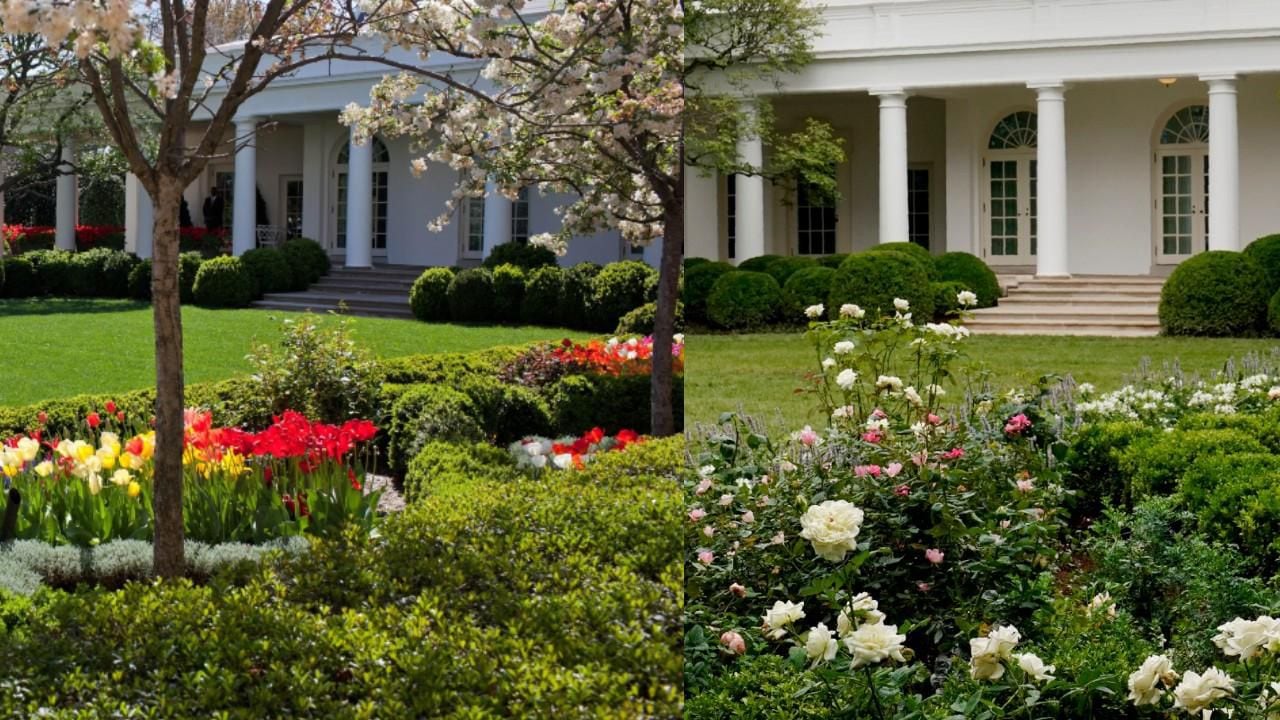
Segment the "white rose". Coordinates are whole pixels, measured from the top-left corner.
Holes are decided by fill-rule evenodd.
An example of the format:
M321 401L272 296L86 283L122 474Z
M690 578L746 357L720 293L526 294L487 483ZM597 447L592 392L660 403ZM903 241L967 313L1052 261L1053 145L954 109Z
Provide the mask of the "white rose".
M1246 620L1238 618L1218 626L1219 634L1213 637L1213 642L1228 656L1237 656L1242 660L1247 660L1252 658L1269 645L1273 643L1280 643L1280 622L1269 616L1262 616L1254 620Z
M1152 655L1147 658L1138 670L1130 674L1128 678L1129 698L1135 705L1139 706L1157 703L1163 695L1163 691L1157 686L1162 682L1167 688L1177 678L1177 674L1173 671L1171 662L1166 655Z
M971 291L966 290L958 292L957 296L957 302L962 307L975 307L978 301L976 294Z
M884 615L878 611L878 602L867 593L862 592L850 599L843 610L839 615L837 621L837 631L843 637L855 628L855 620L860 619L866 622L876 623L884 620Z
M853 656L852 667L856 668L879 663L887 659L892 659L899 662L906 662L902 652L906 636L897 633L897 626L878 623L864 623L842 640Z
M923 400L917 391L914 387L906 387L903 392L905 398L914 406L919 406L923 405Z
M866 311L857 305L849 303L841 305L839 312L842 317L857 319L865 318Z
M805 644L806 656L813 661L813 667L834 659L839 647L838 643L828 628L822 622L809 631Z
M855 348L855 344L850 341L840 341L835 344L833 349L836 354L848 354L853 352Z
M976 680L998 680L1004 675L1005 669L1002 661L1012 659L1012 650L1020 640L1020 632L1013 626L998 626L989 632L986 637L974 638L970 639L971 665L971 677Z
M893 304L896 310L900 312L906 312L910 308L910 304L907 300L900 298L896 298L893 300Z
M901 391L903 387L903 383L901 379L895 376L880 375L875 383L878 390Z
M828 357L822 361L821 365L824 370L829 370L836 366L836 362L834 358Z
M1225 673L1215 667L1211 667L1202 674L1189 671L1183 676L1182 680L1173 691L1175 702L1173 708L1185 710L1189 714L1197 714L1208 708L1212 703L1231 694L1235 682Z
M1022 671L1035 680L1041 682L1051 681L1055 679L1052 673L1056 670L1054 665L1046 665L1037 655L1030 653L1023 653L1015 657Z
M836 376L836 382L839 387L847 391L852 389L857 381L858 375L856 372L850 369L844 369Z
M704 465L699 468L698 472L699 476L705 478L710 476L714 474L715 470L715 465Z
M787 631L785 627L804 617L803 603L793 603L785 601L777 601L772 608L762 616L763 623L762 627L767 637L775 640L784 637Z
M809 306L804 310L804 314L811 319L821 318L825 311L825 308L823 304L817 304L815 305Z
M824 559L834 562L841 562L848 551L856 549L856 539L864 518L863 511L847 501L841 500L828 500L818 505L810 506L800 520L802 526L801 537L810 541L815 552Z

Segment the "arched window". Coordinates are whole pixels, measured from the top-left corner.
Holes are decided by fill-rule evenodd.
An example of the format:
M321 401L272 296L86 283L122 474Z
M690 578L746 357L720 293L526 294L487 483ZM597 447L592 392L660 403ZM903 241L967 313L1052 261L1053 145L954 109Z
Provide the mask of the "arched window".
M1160 145L1200 144L1209 142L1209 110L1207 106L1201 105L1192 105L1177 111L1168 121L1161 132Z
M379 163L388 163L390 160L389 152L385 144L380 137L375 136L372 140L372 162L376 164ZM345 165L349 163L350 142L342 146L337 159L337 163L341 165Z
M1037 114L1030 111L1020 111L1008 115L998 122L989 139L989 149L996 150L1010 150L1035 148L1037 144Z
M376 254L383 254L387 246L388 212L389 196L389 151L381 138L376 136L371 139L372 165L372 247ZM336 201L334 205L334 245L339 248L346 248L347 197L350 142L342 144L336 159Z

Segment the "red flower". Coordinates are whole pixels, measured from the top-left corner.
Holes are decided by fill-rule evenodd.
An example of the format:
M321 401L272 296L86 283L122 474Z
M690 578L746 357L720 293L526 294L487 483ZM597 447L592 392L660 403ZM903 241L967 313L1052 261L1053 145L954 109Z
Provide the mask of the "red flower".
M108 414L115 414L117 410L116 404L113 401L109 400L104 404L104 408Z
M363 491L362 485L359 481L353 469L349 468L348 467L347 472L349 480L353 489L357 491Z
M44 411L40 411L37 416L38 423L42 426L46 425L48 421L48 414Z
M121 410L116 413L116 418L118 422L123 423L126 416L125 412Z
M90 412L86 418L87 423L90 428L95 429L99 427L101 423L101 418L97 412Z
M139 437L135 437L125 443L125 450L130 453L136 456L140 456L143 452L143 440Z

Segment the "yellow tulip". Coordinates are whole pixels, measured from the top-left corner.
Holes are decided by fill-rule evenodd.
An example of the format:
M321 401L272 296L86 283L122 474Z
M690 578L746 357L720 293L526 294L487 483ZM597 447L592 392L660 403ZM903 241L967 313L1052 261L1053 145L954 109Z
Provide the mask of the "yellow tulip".
M140 485L135 481L129 481L127 489L127 493L130 498L136 498L140 495L141 489Z
M132 476L126 469L118 469L111 475L111 482L118 486L125 486L132 482Z
M113 448L105 446L98 449L95 453L104 468L109 469L113 468L116 464L117 454Z
M24 461L28 462L35 459L39 452L40 444L37 440L29 437L24 437L19 440L17 444L18 453Z
M76 459L82 462L86 462L89 458L94 456L96 451L92 446L82 441L76 441L72 444Z
M36 465L35 470L37 475L43 478L47 478L53 473L54 467L53 463L47 460Z

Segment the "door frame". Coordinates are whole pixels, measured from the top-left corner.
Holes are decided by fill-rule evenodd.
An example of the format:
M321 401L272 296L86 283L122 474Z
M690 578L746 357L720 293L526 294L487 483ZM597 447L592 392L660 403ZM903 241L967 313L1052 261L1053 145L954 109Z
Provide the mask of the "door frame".
M981 228L980 241L981 256L989 265L1012 266L1022 266L1035 265L1037 255L1032 252L1032 221L1036 214L1030 208L1031 197L1032 165L1037 162L1038 154L1036 148L987 150L982 156L981 169L982 187L980 221ZM1017 239L1019 250L1017 255L994 255L991 251L992 234L991 229L992 210L991 183L991 165L993 161L1011 161L1015 161L1019 167L1016 195L1017 204L1023 206L1017 211L1018 227ZM1025 173L1021 168L1026 167Z
M288 184L295 181L303 184L303 176L300 172L292 174L282 174L278 176L278 203L279 209L278 226L286 231L286 236L288 232ZM299 214L299 229L297 235L301 236L302 217L305 212L305 182L302 187L304 193L300 198L303 202L303 209Z
M328 185L329 205L329 230L326 234L326 249L331 253L345 253L345 248L338 245L339 224L338 220L339 192L339 177L348 173L348 164L338 162L338 158L350 140L344 138L331 153L331 166ZM370 172L376 177L380 173L385 176L388 193L388 199L386 205L386 218L388 225L388 232L382 248L375 245L372 249L372 258L385 259L390 240L389 226L391 217L390 186L390 162L382 162L374 161ZM377 219L376 201L370 219L376 223ZM376 191L377 184L371 180L372 186ZM385 141L375 138L385 147Z
M1205 143L1185 143L1174 145L1160 145L1153 151L1152 186L1153 200L1151 221L1153 262L1157 265L1174 266L1206 250L1208 242L1208 176L1209 146ZM1191 253L1187 255L1163 253L1164 232L1163 228L1164 220L1163 203L1164 199L1162 159L1170 156L1191 156L1191 182L1192 212Z

